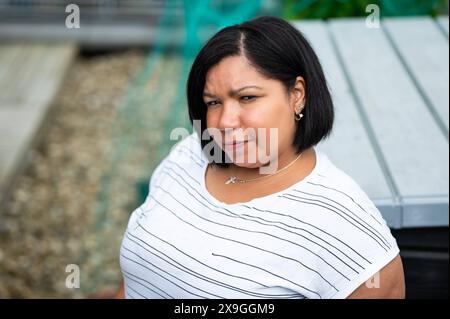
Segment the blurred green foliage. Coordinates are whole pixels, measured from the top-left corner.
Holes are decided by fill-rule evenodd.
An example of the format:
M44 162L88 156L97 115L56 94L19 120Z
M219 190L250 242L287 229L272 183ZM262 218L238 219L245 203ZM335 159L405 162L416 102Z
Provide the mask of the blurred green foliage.
M379 6L381 16L403 16L426 15L435 16L439 14L448 14L448 0L284 0L283 7L283 17L287 19L324 19L338 17L346 17L367 16L366 7L370 4L375 4Z

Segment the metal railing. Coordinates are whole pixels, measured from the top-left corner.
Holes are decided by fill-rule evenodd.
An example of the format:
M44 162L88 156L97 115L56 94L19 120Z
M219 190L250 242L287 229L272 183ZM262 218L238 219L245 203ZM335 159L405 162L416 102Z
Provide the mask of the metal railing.
M65 11L68 4L75 4L79 6L81 14L84 20L94 21L99 19L103 21L108 20L112 21L121 20L145 20L162 15L167 1L171 1L171 5L178 3L180 4L180 10L176 11L175 14L180 14L182 10L182 2L179 0L0 0L0 21L11 21L26 22L47 21L45 22L59 21L68 14Z

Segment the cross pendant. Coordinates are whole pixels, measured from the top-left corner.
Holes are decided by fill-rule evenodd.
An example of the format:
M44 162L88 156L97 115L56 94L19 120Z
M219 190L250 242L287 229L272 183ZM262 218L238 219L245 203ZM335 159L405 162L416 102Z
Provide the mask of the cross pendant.
M227 184L235 184L236 182L236 176L232 176L224 183Z

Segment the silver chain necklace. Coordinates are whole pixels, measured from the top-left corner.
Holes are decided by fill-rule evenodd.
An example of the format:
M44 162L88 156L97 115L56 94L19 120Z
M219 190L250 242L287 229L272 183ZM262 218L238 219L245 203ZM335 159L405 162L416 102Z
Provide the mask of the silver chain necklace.
M236 177L238 176L230 176L230 178L224 183L227 184L246 183L261 179L270 177L279 173L285 170L295 163L298 159L302 156L303 152L298 155L296 159L293 160L293 161L283 168L279 170L274 173L259 177L245 180L246 179L240 179Z

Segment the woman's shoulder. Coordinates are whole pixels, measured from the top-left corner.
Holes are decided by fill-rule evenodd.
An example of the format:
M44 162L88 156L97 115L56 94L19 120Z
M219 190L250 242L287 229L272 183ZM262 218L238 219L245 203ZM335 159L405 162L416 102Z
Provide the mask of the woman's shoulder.
M318 166L313 175L305 182L285 195L285 200L291 204L282 206L291 211L295 204L296 212L295 217L313 233L323 234L321 238L341 251L349 252L349 256L353 254L358 262L353 271L346 272L347 280L338 281L335 285L339 292L327 291L322 294L328 298L344 298L386 265L399 253L398 245L381 213L367 194L351 176L336 166L325 153L318 151ZM317 269L325 271L327 267L322 267L321 260L317 260Z
M325 152L317 150L320 166L317 171L314 177L310 182L311 185L321 186L325 192L332 194L336 193L339 194L346 194L355 197L362 201L370 201L368 194L364 191L358 182L347 173L333 163Z
M176 169L178 171L187 172L191 172L195 170L200 170L206 164L205 156L202 154L200 140L195 132L183 138L174 145L169 152L156 166L151 175L149 188L151 189L153 184L158 183L157 181L163 176L163 171ZM197 174L191 174L192 176Z
M167 161L175 162L179 164L189 165L196 164L204 164L205 159L201 148L201 144L198 136L195 132L183 138L172 147L169 153L164 160Z
M317 156L317 165L310 177L306 179L304 183L300 183L299 186L294 188L289 196L296 193L304 198L303 204L307 203L310 207L314 203L314 209L328 211L332 210L338 213L345 212L350 213L351 217L357 219L361 218L367 223L386 226L386 223L382 215L369 196L355 180L348 174L333 163L325 152L315 148Z

